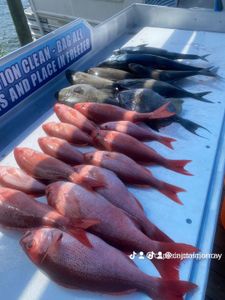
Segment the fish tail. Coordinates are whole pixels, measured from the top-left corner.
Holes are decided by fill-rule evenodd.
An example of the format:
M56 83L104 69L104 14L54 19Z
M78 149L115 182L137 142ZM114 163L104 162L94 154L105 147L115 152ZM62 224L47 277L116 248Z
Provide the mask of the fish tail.
M200 97L200 98L205 96L213 92L209 91L205 91L207 92L203 92L195 93L196 96Z
M179 279L179 267L181 262L185 257L185 255L190 254L192 254L198 252L197 248L191 245L178 243L172 243L154 242L155 244L153 252L159 255L159 251L162 256L165 259L158 259L155 257L152 261L162 277L175 280ZM175 255L175 257L172 256Z
M201 75L212 77L216 77L223 78L219 75L218 74L219 67L208 67L210 68L206 68L199 71L198 73Z
M144 219L141 225L144 232L147 236L153 240L162 242L171 243L174 241L162 231L155 225L149 220L147 218L145 219Z
M172 149L174 149L172 143L176 141L176 139L171 138L163 136L158 136L157 139L157 141L163 144L169 148Z
M149 120L154 119L161 119L170 117L176 114L173 112L168 111L167 109L168 107L171 103L169 102L165 104L160 107L154 111L150 113L141 114L139 115L144 115L146 121L146 117L147 115Z
M154 300L183 300L184 295L189 292L197 288L197 285L191 282L185 281L174 280L156 279L155 277L153 281L151 278L150 284L146 284L145 291L149 296L151 298Z
M93 248L92 244L91 243L88 238L87 234L86 233L83 229L70 229L66 231L68 231L68 233L69 233L82 243L84 245L88 247L89 248Z
M211 55L209 54L205 54L207 55L203 55L199 57L201 60L208 62L208 61L207 57Z
M183 204L179 198L177 194L178 193L182 192L186 192L186 190L176 186L170 184L162 181L160 181L160 183L157 187L158 190L163 194L175 202L179 204L183 205ZM186 169L185 172L187 172Z
M194 122L187 119L182 118L178 116L175 116L174 119L174 121L178 123L184 127L185 129L194 134L200 136L200 135L195 132L200 128L201 128L209 132L211 132L208 129Z
M209 94L210 92L211 94L211 91L208 91L204 92L196 93L192 94L193 98L200 101L209 103L213 103L213 102L209 100L204 98L204 96Z
M186 170L183 168L190 162L192 161L190 160L172 160L166 159L164 165L165 167L174 171L178 173L180 173L186 175L192 176L193 175Z
M86 175L82 175L82 172L78 173L75 172L69 176L69 180L74 183L79 184L86 187L87 188L92 189L101 187L105 187L106 185L106 183L103 176L100 174L94 174L94 176L90 177L91 176L87 177Z

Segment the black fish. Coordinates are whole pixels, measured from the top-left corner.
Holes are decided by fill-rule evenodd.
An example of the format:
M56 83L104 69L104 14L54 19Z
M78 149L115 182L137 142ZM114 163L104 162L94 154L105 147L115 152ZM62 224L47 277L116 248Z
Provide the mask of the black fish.
M202 70L202 68L189 65L185 64L175 61L162 57L154 55L146 54L123 54L119 55L114 55L107 60L106 60L99 64L100 67L106 67L120 69L130 72L129 65L130 63L134 63L152 67L153 68L155 68L165 70L169 70L190 71L198 71Z
M57 94L56 92L56 97L58 101L59 102L73 107L75 103L86 102L98 102L102 103L113 104L117 101L112 90L108 89L104 89L100 90L94 87L87 84L77 84L61 89Z
M174 122L178 123L190 132L196 135L200 136L196 131L200 128L210 131L202 126L198 124L187 119L184 119L178 115L182 113L182 108L183 100L177 99L165 99L161 96L153 91L148 89L137 89L135 90L128 90L120 92L117 96L119 102L119 106L120 106L126 109L144 113L145 112L149 112L153 111L158 108L162 105L169 101L171 102L168 108L168 110L172 112L176 112L177 115L170 117L170 119L160 120L155 121L145 123L154 129L157 130L161 127L167 126Z
M188 97L193 98L200 101L207 102L212 102L208 100L203 98L203 96L204 96L210 93L211 92L192 93L190 92L175 86L169 83L153 79L126 79L117 82L116 87L121 90L124 89L137 89L142 88L151 89L155 92L167 98L186 98Z
M169 82L175 81L189 77L197 75L202 75L212 77L218 77L217 72L218 68L213 68L203 69L199 71L182 71L164 70L156 69L149 67L144 66L137 64L131 63L133 64L129 64L130 69L137 77L142 78L151 78L157 80Z
M207 61L206 57L207 57L211 54L202 55L202 56L194 54L186 54L174 52L171 52L167 50L153 47L149 47L145 44L142 44L142 45L130 47L124 47L113 52L115 54L149 54L164 57L172 60L181 59L189 59L193 60L200 59L206 61Z

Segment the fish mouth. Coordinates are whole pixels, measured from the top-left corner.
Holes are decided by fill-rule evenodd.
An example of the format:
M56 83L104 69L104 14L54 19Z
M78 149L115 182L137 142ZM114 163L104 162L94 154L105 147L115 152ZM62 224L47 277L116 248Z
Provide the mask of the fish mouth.
M72 84L73 84L72 79L72 74L73 74L72 70L66 70L65 73L66 78L69 83Z
M121 49L117 49L113 51L113 54L116 55L121 54Z
M28 241L27 242L27 238L31 237L32 235L32 231L28 230L30 231L25 232L25 233L20 240L20 242L19 242L23 249L24 248L25 248Z

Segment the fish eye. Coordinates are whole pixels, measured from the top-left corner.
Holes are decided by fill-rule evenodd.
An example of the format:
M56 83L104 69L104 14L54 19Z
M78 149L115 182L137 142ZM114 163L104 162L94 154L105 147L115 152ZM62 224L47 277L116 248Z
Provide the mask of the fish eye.
M74 89L74 93L75 92L82 94L83 93L83 89L80 87L75 87Z
M30 240L30 241L26 243L26 249L30 249L35 245L35 241L34 240Z

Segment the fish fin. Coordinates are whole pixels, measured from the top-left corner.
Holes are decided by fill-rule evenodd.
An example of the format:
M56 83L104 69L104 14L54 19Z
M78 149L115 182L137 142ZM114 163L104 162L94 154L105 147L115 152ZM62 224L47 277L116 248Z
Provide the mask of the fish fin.
M125 258L136 267L137 267L133 259L130 258L131 253L132 254L129 250L121 249L122 256L123 254Z
M146 217L146 220L143 220L142 224L142 228L144 232L147 236L153 240L167 243L171 243L174 242L173 240L162 231L148 219Z
M207 57L211 55L209 54L205 54L207 55L203 55L199 57L201 60L208 62Z
M88 219L75 219L71 222L74 228L75 227L76 227L80 229L87 229L91 227L100 223L100 220L96 219L90 219L86 218Z
M182 126L187 130L192 133L198 136L203 137L195 132L200 128L201 128L209 132L211 132L208 129L194 122L187 119L181 118L183 117L175 116L174 119L174 121L178 123Z
M133 293L137 291L137 289L133 288L135 289L131 289L118 292L109 292L106 294L110 295L115 296L125 295Z
M210 67L208 68L207 68L200 70L198 74L201 75L212 77L224 78L222 76L218 75L218 73L219 67Z
M161 180L159 185L157 185L157 189L163 194L175 202L179 204L183 205L183 204L179 198L178 199L177 193L184 192L186 192L186 190L176 186L170 184L162 181Z
M148 43L144 43L137 46L141 47L148 47Z
M182 256L178 258L173 258L172 256L173 254L180 255L192 254L198 252L199 250L195 247L191 245L178 243L173 243L155 242L157 245L153 251L157 254L159 255L159 251L160 252L167 257L165 257L161 259L155 257L151 260L159 272L162 277L170 279L177 280L179 279L179 268L180 264L183 259Z
M93 189L97 188L104 187L107 185L105 181L103 176L99 174L96 174L96 177L90 177L82 176L82 172L80 173L79 174L74 172L73 174L69 176L69 178L72 182L85 186L86 188Z
M144 209L142 205L137 198L134 197L134 199L139 207L140 207L141 210L144 211Z
M176 141L176 139L163 136L158 136L157 139L157 141L169 148L172 149L174 149L172 143Z
M168 98L167 100L170 101L170 99L172 100L172 105L175 106L176 113L178 111L182 111L182 106L185 102L185 100L178 98Z
M124 212L132 221L137 228L142 230L145 234L147 236L153 240L161 242L165 242L170 243L175 242L170 238L156 226L146 217L144 219L140 220L139 220L135 217L129 214L128 212L124 211Z
M207 92L203 92L195 93L195 95L197 95L199 97L203 97L213 92L211 91L205 91Z
M154 281L151 280L149 287L146 283L145 291L149 296L151 298L154 300L183 300L183 296L187 293L197 288L197 285L191 282L185 281L172 280L154 279Z
M194 93L193 96L194 99L204 102L209 103L213 103L213 102L209 100L204 98L204 96L210 93L211 93L211 91L207 91L207 92Z
M70 228L69 233L72 235L84 245L88 247L89 248L93 248L93 247L87 236L86 232L84 230L80 229L71 229Z
M190 162L192 161L190 160L171 160L167 159L165 164L163 165L166 167L169 169L170 169L178 173L180 173L186 175L192 176L193 175L183 168Z
M42 264L52 248L60 241L61 241L62 237L63 237L63 233L61 232L59 233L58 233L53 236L51 244L49 245L45 253L40 262L40 264Z
M209 76L214 77L220 78L223 79L225 78L221 76L218 74L219 67L211 67L209 70L211 75Z
M167 118L176 114L176 113L168 111L167 109L168 107L171 103L169 102L167 103L166 103L154 111L148 114L149 116L150 121L152 119L158 119Z

